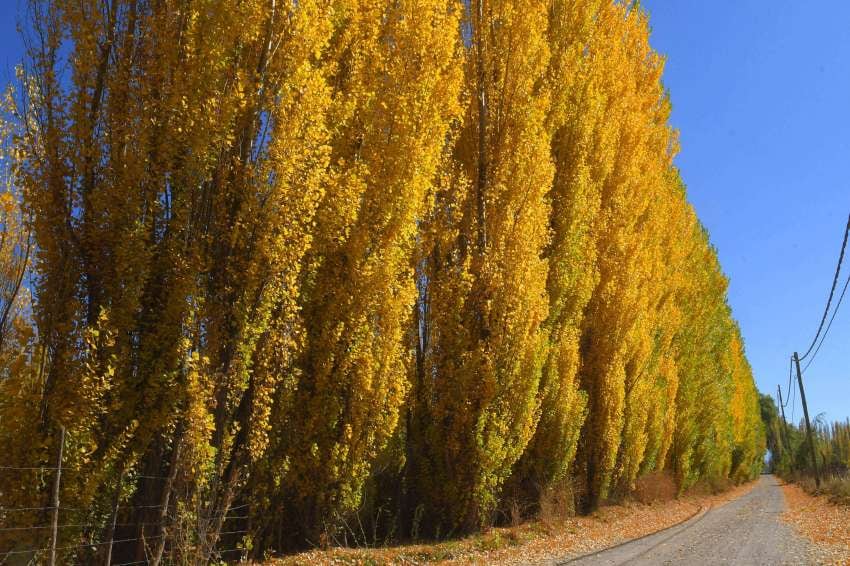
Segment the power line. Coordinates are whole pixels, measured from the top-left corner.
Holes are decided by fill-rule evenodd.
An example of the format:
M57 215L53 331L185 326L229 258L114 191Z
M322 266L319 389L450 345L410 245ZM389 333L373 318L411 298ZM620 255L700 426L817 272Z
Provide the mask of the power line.
M791 390L792 400L791 406L792 420L792 424L796 427L795 417L796 395L796 388L792 388Z
M838 281L848 238L848 233L850 233L850 215L848 215L848 221L846 226L842 245L831 289L825 309L819 327L813 340L806 353L799 357L800 361L804 360L811 352L817 342L827 318L831 304Z
M845 283L829 322L817 347L811 357L802 371L805 372L815 359L835 319L844 297L850 283L850 276L849 274Z
M789 374L788 387L786 391L786 395L783 405L782 403L782 408L787 407L789 400L791 392L792 379L793 359L789 357ZM780 389L781 392L781 386Z

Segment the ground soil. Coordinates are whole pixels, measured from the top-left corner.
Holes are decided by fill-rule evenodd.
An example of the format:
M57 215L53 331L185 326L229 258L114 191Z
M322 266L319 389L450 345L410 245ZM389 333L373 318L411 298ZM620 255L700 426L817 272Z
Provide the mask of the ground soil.
M781 519L792 526L795 532L806 538L819 547L824 555L824 562L834 564L850 564L850 506L832 504L826 496L811 496L797 485L788 483L781 486L788 506Z

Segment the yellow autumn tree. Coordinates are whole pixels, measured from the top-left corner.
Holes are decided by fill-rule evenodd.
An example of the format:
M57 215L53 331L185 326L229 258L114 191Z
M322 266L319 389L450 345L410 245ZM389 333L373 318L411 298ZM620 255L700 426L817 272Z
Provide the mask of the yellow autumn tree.
M751 368L745 355L743 341L739 328L735 324L727 352L733 387L732 398L729 410L732 418L731 427L733 437L732 462L729 476L736 484L749 480L761 473L763 466L763 458L766 448L766 436L764 424L761 418L759 404L759 394L755 386Z
M0 475L0 508L20 510L6 513L0 522L12 524L33 524L41 516L40 509L33 509L38 484L50 476L50 472L32 469L33 446L24 439L36 437L38 430L39 390L32 358L37 338L33 332L31 324L31 297L27 284L31 271L32 240L26 216L22 208L19 181L19 159L14 142L18 127L9 119L14 107L13 90L8 90L0 102L0 443L4 448L4 463ZM31 532L4 529L0 531L0 550L16 544L29 544L38 538Z
M218 1L206 6L178 6L178 2L66 2L32 2L34 38L29 54L30 73L19 109L22 184L37 243L36 321L40 342L38 368L43 374L39 435L33 443L35 463L50 463L56 452L59 426L69 431L64 460L73 472L63 484L63 501L88 511L68 523L86 524L110 509L114 497L131 499L119 522L130 525L116 535L103 522L95 523L95 535L137 540L155 539L152 562L161 561L168 534L203 533L195 547L174 550L205 561L218 536L223 518L249 463L265 450L272 391L286 374L280 370L252 372L258 349L286 359L297 344L297 282L303 255L309 243L329 154L327 114L329 91L323 53L332 30L330 10L325 2ZM114 557L135 560L149 552L142 543L117 546ZM85 534L68 529L61 533L68 541ZM58 72L68 66L70 81L61 81Z
M0 367L8 369L20 352L20 342L31 337L27 329L30 306L30 293L26 286L26 278L29 273L32 250L32 240L28 223L22 205L18 180L20 159L14 141L17 129L9 117L14 111L14 91L9 89L0 101Z
M297 362L298 387L279 401L295 409L290 413L281 405L279 426L288 433L278 437L269 473L277 487L267 501L278 508L292 533L316 537L328 523L333 527L359 506L364 483L375 460L397 427L399 412L408 389L407 370L411 358L406 339L415 295L411 266L417 223L432 207L432 188L449 124L457 116L460 81L457 31L460 6L447 0L418 0L400 3L356 0L335 4L340 31L331 48L336 64L329 81L336 87L329 120L336 125L330 140L330 161L324 195L318 206L316 233L306 258L303 285L304 349Z
M589 56L604 62L598 87L599 104L603 106L606 117L605 130L611 141L596 157L604 160L599 218L593 227L599 279L586 310L583 327L584 358L581 373L581 384L588 394L588 415L580 448L579 464L585 474L588 493L587 506L593 508L607 496L617 467L622 430L627 423L627 396L634 394L643 383L639 371L652 350L652 309L658 293L652 288L665 283L651 280L652 266L647 264L647 249L651 249L653 235L645 221L657 199L662 198L675 145L675 137L667 122L669 103L660 81L663 66L661 57L650 48L647 18L639 7L607 2L597 16L597 32L604 35Z
M539 410L538 387L548 337L543 325L548 309L546 290L547 261L541 257L548 242L549 192L553 173L546 119L549 97L545 81L549 52L546 42L547 11L543 5L511 0L481 1L467 5L465 62L466 112L453 152L447 160L434 214L425 226L424 251L417 276L421 288L416 332L419 346L410 434L413 447L414 499L422 507L433 529L469 531L489 522L503 484L533 433Z
M643 475L668 470L682 491L700 480L719 485L751 479L759 470L766 443L758 398L741 336L726 299L727 280L672 161L678 144L662 79L663 58L650 47L648 17L638 4L603 0L470 0L160 0L29 0L27 54L16 93L5 98L0 129L0 440L8 465L21 470L21 478L0 469L0 553L12 550L37 561L50 536L51 488L62 448L60 561L102 563L110 540L113 562L204 563L336 542L366 513L374 513L374 531L441 537L474 531L495 521L501 505L533 510L554 489L587 509L629 494ZM841 443L821 439L832 460L846 460Z
M731 326L728 308L725 303L727 281L719 269L715 253L710 245L704 228L695 222L689 244L688 256L683 265L687 285L680 298L683 320L673 344L680 382L676 398L676 424L674 440L670 453L670 467L674 471L680 489L684 490L700 479L716 481L727 475L731 459L728 428L731 376L724 372L722 364Z
M533 505L543 492L568 479L585 415L586 395L579 389L577 376L581 361L579 347L583 314L597 280L596 250L592 240L593 229L600 209L602 183L607 163L599 158L613 139L599 134L604 130L606 117L599 90L604 61L591 55L607 37L599 32L597 15L605 2L597 0L558 0L551 5L548 16L547 39L551 55L545 81L552 96L546 122L551 139L551 153L555 171L549 195L552 205L550 218L551 240L544 253L548 263L547 288L549 300L549 314L545 325L549 340L540 385L540 415L532 441L514 471L506 497L518 497Z
M676 172L668 168L667 175L655 181L654 201L643 214L641 233L642 245L636 253L636 263L642 267L633 274L632 284L641 289L639 298L633 307L637 313L635 323L627 337L626 371L623 426L611 485L621 497L631 492L639 475L663 469L667 450L672 439L676 392L678 388L678 375L670 346L681 321L680 306L677 301L682 279L682 264L687 252L687 243L692 231L692 210L685 198L685 192Z

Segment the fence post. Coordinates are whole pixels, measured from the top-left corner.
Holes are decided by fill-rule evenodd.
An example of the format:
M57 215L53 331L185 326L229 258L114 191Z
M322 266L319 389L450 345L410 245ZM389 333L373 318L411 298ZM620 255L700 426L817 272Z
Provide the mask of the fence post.
M111 562L113 547L113 543L117 520L121 491L124 475L123 465L120 473L113 500L113 506L111 519L108 530L108 544L106 549L105 566L110 566Z
M60 426L60 439L58 459L54 477L52 500L53 513L52 520L52 530L49 566L56 566L56 550L58 535L59 503L60 486L65 434L65 430L64 426Z

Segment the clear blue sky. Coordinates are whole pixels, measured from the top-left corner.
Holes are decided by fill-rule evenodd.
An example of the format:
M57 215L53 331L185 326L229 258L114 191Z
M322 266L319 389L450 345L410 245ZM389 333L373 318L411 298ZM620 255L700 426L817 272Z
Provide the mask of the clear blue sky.
M730 302L741 325L759 389L774 395L778 381L787 386L788 354L795 349L804 351L813 337L825 302L850 204L850 3L838 0L812 3L794 1L732 0L711 3L694 0L643 0L653 27L652 45L667 56L665 80L673 101L673 123L681 132L682 151L677 160L694 205L718 249L723 267L730 278ZM819 354L806 376L807 394L812 414L824 412L830 420L850 417L850 295ZM7 81L23 51L15 28L18 0L4 0L0 9L0 80ZM798 402L795 417L802 415Z
M25 0L0 0L0 82L0 88L4 89L14 76L14 66L22 59L23 51L22 42L16 30L19 15L24 15L22 10L25 6Z
M680 130L682 150L677 160L692 201L718 249L722 265L730 280L729 299L746 341L747 351L760 390L775 395L777 382L787 386L788 356L794 349L804 352L813 338L825 305L850 205L850 3L840 0L817 2L746 0L703 2L695 0L643 0L653 31L651 44L667 58L664 82L672 97L674 126ZM825 412L828 419L845 419L850 413L850 291L820 352L804 377L811 414ZM798 401L795 418L803 414Z

